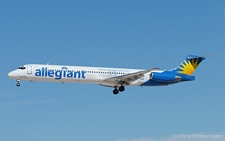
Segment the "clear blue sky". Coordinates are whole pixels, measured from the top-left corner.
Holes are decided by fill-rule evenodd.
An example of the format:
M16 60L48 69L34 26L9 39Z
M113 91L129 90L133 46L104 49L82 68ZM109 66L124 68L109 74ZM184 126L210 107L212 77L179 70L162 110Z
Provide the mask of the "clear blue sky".
M139 1L125 0L102 1L98 0L92 1L82 1L68 0L64 1L52 0L34 1L0 0L0 52L1 73L0 78L1 82L0 91L0 141L7 141L135 141L165 140L177 140L171 137L175 134L219 134L224 135L220 140L225 140L225 88L224 78L225 50L224 46L225 32L225 23L224 0L215 1L209 0L200 1L192 0L184 1L176 0L168 1L164 0L160 1L143 0ZM21 65L31 63L43 63L73 65L137 68L147 69L157 67L164 69L170 69L179 65L188 54L205 55L217 52L218 56L207 58L199 67L194 74L197 81L162 87L127 87L125 92L116 96L112 94L112 89L97 85L49 83L39 82L21 82L21 88L15 86L15 81L8 78L7 74Z

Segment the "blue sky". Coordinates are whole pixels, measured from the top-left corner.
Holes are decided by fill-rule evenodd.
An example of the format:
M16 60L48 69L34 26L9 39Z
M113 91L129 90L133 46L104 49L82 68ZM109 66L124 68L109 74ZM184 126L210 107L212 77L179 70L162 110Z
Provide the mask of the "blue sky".
M0 91L0 140L12 141L72 141L76 140L93 141L166 141L179 140L172 135L182 134L189 135L197 134L212 135L223 135L216 141L225 139L225 98L224 69L225 59L224 50L225 28L224 23L225 19L224 0L214 1L207 0L201 1L181 1L177 0L167 1L154 1L144 0L140 1L124 0L103 1L99 0L93 1L59 1L55 0L35 1L11 1L1 0L0 5L0 45L1 51L0 60L2 68L0 78L1 82ZM112 89L97 85L49 83L39 82L21 82L21 88L15 86L15 81L8 78L7 73L21 65L30 63L76 65L133 68L140 68L147 69L157 67L164 69L176 68L189 54L203 55L217 53L219 56L207 58L199 67L194 74L197 81L162 87L127 87L125 92L116 96L112 94ZM196 137L191 139L184 138L183 140L202 140ZM217 140L211 137L206 140Z

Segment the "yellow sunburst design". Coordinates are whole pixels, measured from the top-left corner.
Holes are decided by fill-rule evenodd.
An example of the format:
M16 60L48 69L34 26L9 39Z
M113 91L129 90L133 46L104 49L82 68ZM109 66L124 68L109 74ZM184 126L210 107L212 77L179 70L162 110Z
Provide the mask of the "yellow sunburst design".
M195 70L198 66L199 62L198 64L198 59L196 59L196 61L193 59L189 60L188 59L188 63L185 59L184 61L185 62L180 65L182 66L177 67L181 69L180 71L177 71L182 74L192 75Z

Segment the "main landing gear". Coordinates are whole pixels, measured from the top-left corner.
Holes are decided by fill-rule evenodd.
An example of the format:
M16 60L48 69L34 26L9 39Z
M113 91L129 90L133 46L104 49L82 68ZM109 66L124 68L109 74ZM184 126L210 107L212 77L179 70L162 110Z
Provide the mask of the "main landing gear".
M113 89L113 94L115 94L115 95L119 93L120 92L121 92L125 91L125 87L124 86L120 86L118 90L116 86L114 90Z
M20 80L16 80L17 83L16 84L17 87L21 86L20 85Z

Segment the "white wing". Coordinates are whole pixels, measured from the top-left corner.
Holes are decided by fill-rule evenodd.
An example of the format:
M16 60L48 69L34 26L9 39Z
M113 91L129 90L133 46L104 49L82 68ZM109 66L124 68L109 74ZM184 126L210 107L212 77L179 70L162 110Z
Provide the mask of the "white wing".
M147 70L137 72L124 75L114 77L105 79L101 81L116 83L115 82L119 85L128 85L134 81L139 79L145 75L143 74L145 74L154 70L158 70L158 68L155 68Z

